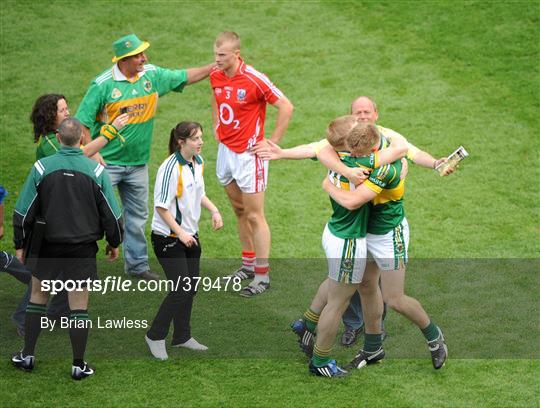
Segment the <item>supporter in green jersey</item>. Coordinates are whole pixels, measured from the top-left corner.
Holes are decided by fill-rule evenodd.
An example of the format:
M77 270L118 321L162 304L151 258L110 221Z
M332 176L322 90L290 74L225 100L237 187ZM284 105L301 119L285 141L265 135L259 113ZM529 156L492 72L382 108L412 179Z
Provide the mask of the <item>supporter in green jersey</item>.
M199 81L207 77L214 64L210 64L202 67L172 70L149 64L146 52L151 44L141 40L134 34L129 34L113 42L114 57L112 59L113 65L93 79L78 109L76 116L84 126L84 142L89 143L91 139L97 137L103 125L110 122L123 113L127 113L129 118L125 127L122 131L123 140L115 139L93 158L104 164L114 186L118 186L123 208L126 226L124 248L125 272L129 275L148 280L158 279L158 275L149 270L145 225L148 217L148 163L158 99L170 92L182 92L185 86Z

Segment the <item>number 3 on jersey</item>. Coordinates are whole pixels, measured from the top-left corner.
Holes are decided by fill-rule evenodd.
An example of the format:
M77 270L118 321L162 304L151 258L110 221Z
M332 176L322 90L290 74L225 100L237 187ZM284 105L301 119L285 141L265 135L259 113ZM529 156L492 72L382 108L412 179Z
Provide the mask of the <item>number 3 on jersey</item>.
M240 121L235 119L234 118L234 113L232 108L229 104L225 103L221 103L219 107L219 112L220 122L224 124L224 125L228 125L234 122L234 129L238 129L240 125Z

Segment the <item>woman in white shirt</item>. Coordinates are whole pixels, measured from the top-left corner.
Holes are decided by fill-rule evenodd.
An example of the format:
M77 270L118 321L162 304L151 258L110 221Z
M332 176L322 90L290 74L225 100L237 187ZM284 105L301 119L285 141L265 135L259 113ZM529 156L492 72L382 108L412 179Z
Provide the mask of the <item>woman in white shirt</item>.
M174 326L172 347L184 347L196 350L206 350L207 347L199 343L190 334L190 320L196 281L192 278L198 277L201 248L198 235L198 223L202 206L211 212L214 231L223 227L222 218L216 206L206 197L203 176L204 162L200 154L203 143L201 124L194 122L180 122L171 132L169 143L169 156L161 165L157 173L154 192L154 212L152 222L152 242L154 250L168 280L174 282L173 289L164 299L145 338L153 357L164 360L168 358L165 345L165 339L172 321Z

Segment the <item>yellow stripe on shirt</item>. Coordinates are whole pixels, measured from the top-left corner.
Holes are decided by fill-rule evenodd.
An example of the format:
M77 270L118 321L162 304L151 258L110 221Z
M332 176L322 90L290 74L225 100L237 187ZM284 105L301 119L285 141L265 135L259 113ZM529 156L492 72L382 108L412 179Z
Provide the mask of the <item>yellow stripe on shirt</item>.
M389 189L382 189L374 184L367 180L364 184L372 190L376 192L375 188L379 189L378 195L372 200L373 205L383 204L390 201L397 201L403 198L405 191L405 180L401 180L399 184L395 188Z
M133 98L112 103L106 104L102 112L98 116L98 120L104 123L112 123L120 114L120 108L128 108L129 119L127 124L137 124L146 122L154 118L157 108L158 96L157 91L149 95Z
M181 166L178 162L179 174L177 185L177 196L179 199L182 195L183 191L183 185L182 174L183 166Z

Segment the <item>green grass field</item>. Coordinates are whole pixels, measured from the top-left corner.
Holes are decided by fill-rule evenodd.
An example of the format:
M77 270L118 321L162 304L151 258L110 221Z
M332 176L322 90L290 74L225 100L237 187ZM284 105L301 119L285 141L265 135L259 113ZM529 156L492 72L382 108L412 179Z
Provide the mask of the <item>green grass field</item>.
M305 310L325 273L320 237L331 208L320 186L325 169L314 161L272 163L265 210L272 232L272 290L255 299L243 299L231 292L198 292L192 322L194 336L211 348L205 355L173 349L167 362L152 361L144 341L144 330L92 329L86 358L98 367L95 377L75 385L68 376L71 353L66 329L42 334L37 350L38 364L32 375L13 370L8 361L9 354L22 346L9 317L23 292L21 284L0 273L0 397L2 406L92 405L225 406L539 406L540 326L538 317L540 273L539 207L540 1L493 2L157 2L135 3L105 2L5 2L1 4L0 108L1 112L0 183L7 188L5 237L0 249L12 251L11 215L19 191L36 155L28 116L36 96L51 92L64 93L74 114L90 80L110 65L112 40L131 32L150 42L149 62L168 68L199 66L213 60L212 43L219 31L231 29L241 34L244 60L267 74L295 105L295 114L281 145L288 147L322 138L327 123L348 111L352 98L363 93L374 97L380 108L379 123L405 135L410 141L439 158L463 144L471 155L456 174L444 179L429 170L409 166L405 209L412 230L407 288L445 330L451 357L442 371L433 370L422 336L412 325L392 311L388 318L387 359L379 366L367 368L336 382L308 376L306 364L287 325ZM214 278L234 270L240 250L233 213L215 177L216 144L211 136L210 93L208 81L187 87L183 94L163 96L159 104L150 164L151 186L160 163L166 157L169 129L181 120L199 120L207 130L204 151L207 194L222 210L226 227L212 233L208 216L202 217L200 234L204 252L202 274ZM91 295L90 317L152 319L164 293L133 292ZM103 263L99 276L122 275L121 262L114 265ZM356 350L335 346L337 361L348 361ZM273 129L275 112L269 107L267 129Z

